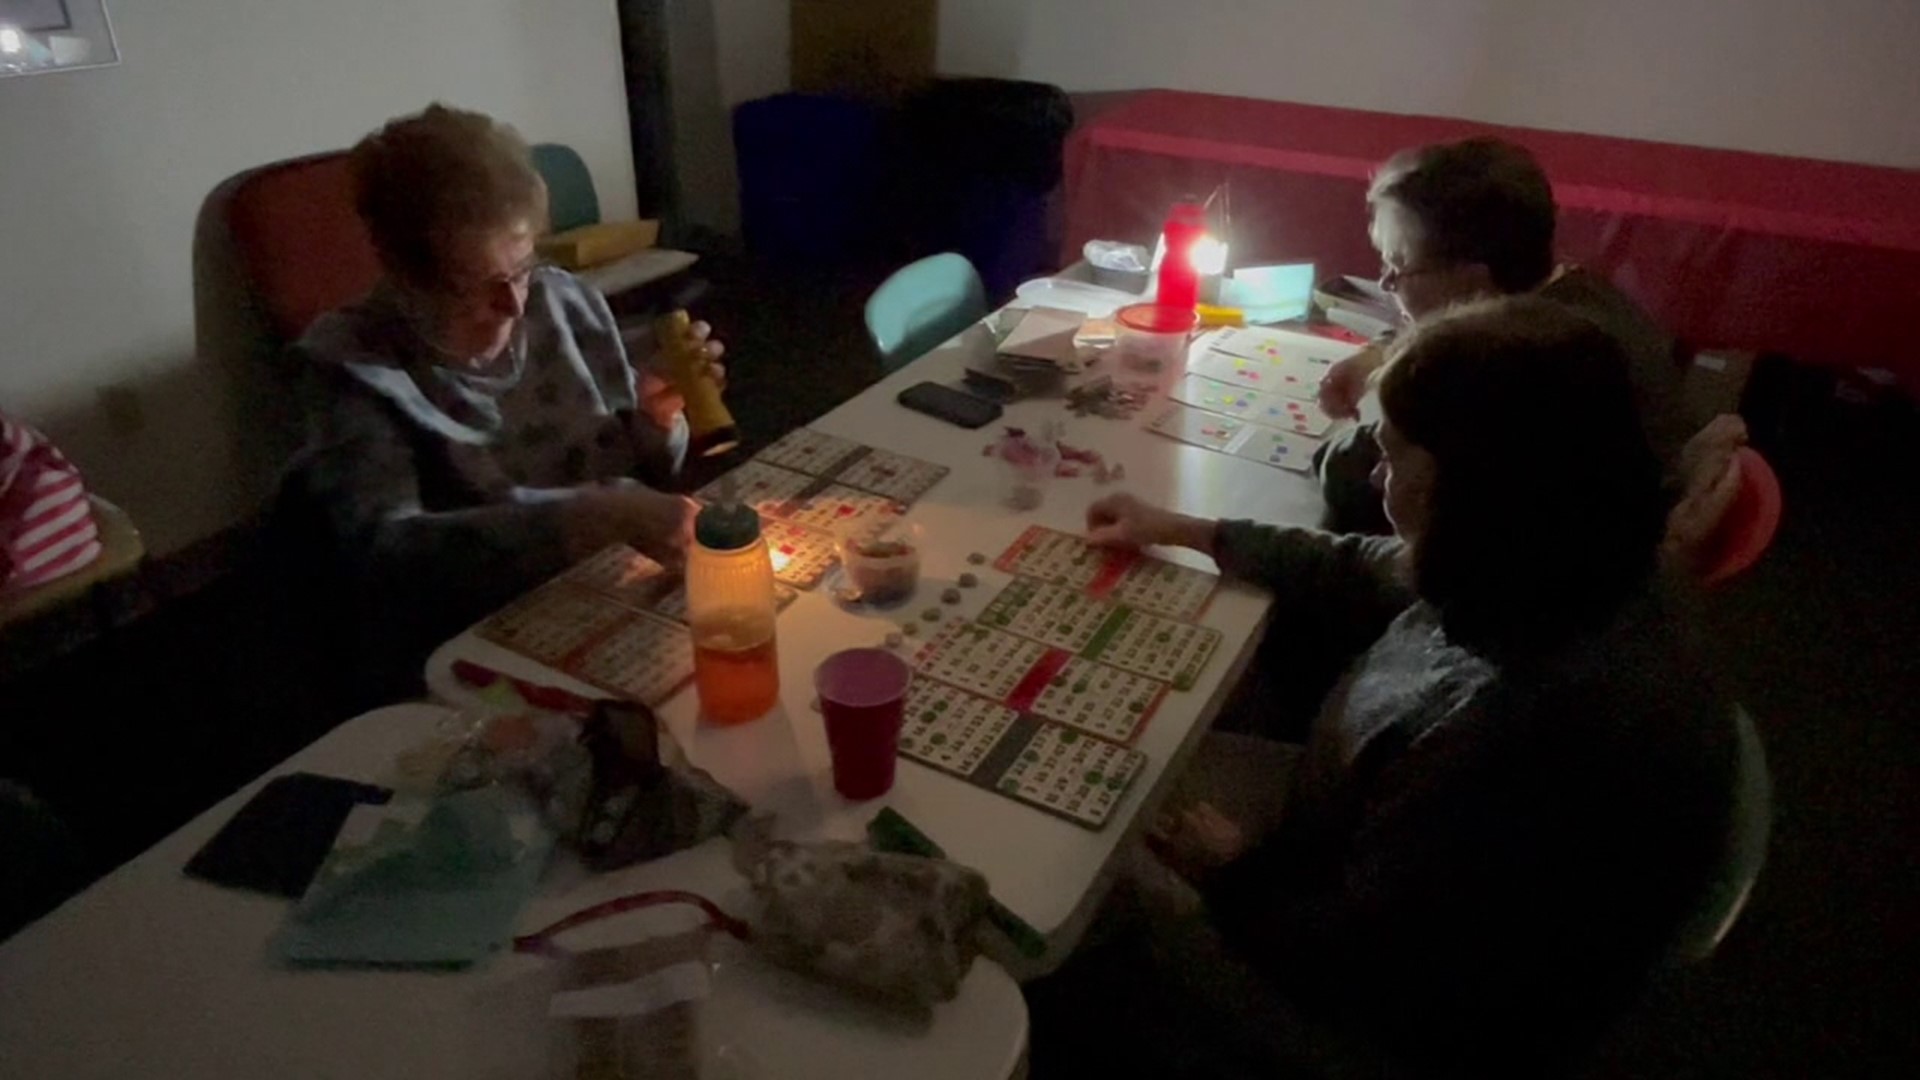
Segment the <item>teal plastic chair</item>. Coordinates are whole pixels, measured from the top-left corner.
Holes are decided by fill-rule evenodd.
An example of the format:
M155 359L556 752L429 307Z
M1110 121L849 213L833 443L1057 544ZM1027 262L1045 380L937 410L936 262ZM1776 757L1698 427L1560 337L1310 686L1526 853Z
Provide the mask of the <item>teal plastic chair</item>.
M988 310L982 280L969 260L960 254L944 253L919 260L893 273L875 292L865 306L866 327L882 357L883 370L890 373L930 351L984 317Z
M548 187L551 230L556 233L601 222L601 212L591 175L583 159L570 147L558 144L538 144L531 148L534 165Z
M1735 707L1733 719L1735 730L1735 764L1729 830L1719 864L1694 910L1684 923L1669 950L1668 966L1678 968L1700 963L1712 955L1732 929L1744 909L1764 865L1772 824L1772 786L1763 746L1753 720L1743 707Z

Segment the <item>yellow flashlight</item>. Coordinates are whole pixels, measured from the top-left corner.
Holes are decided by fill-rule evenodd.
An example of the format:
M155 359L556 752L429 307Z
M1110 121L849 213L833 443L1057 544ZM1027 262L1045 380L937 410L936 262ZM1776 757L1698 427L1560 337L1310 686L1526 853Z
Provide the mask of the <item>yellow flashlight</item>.
M690 316L684 308L657 317L653 324L663 364L663 375L686 401L685 413L690 429L690 452L699 456L714 456L735 448L740 442L738 429L721 396L720 389L712 375L711 362L702 343L694 341L689 334Z

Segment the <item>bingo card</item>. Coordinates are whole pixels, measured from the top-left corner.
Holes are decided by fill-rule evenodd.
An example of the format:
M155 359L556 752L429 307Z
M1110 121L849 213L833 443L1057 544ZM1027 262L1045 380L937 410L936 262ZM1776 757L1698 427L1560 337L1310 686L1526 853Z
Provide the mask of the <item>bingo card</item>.
M948 474L949 468L802 427L788 434L757 454L753 460L806 474L910 505Z
M916 679L910 688L899 743L900 754L1091 829L1102 827L1146 762L1145 754L1080 733L928 679Z
M792 523L832 535L871 536L883 530L900 517L900 504L886 497L830 483L791 502L784 509L784 517Z
M788 585L803 589L812 589L838 559L833 537L776 519L764 519L762 523L762 534L768 544L776 579Z
M682 624L686 624L687 608L683 576L625 545L613 545L571 568L556 579L597 591L635 610L651 612ZM783 584L775 584L776 607L784 609L797 595ZM780 579L780 556L776 551L773 555L776 579Z
M751 459L700 489L695 496L701 502L710 503L722 500L727 494L727 485L731 483L734 498L754 508L763 518L783 517L787 505L807 492L824 485L814 477Z
M993 628L955 618L915 651L909 662L922 675L1043 719L1068 725L1115 742L1127 743L1135 738L1165 697L1167 685L1146 676L1123 670Z
M557 580L526 595L480 625L479 636L603 689L652 706L662 702L693 676L692 642L684 627L651 614L635 610L608 596L567 580Z
M1094 547L1081 537L1040 526L1029 527L993 564L1002 571L1066 585L1096 598L1110 598L1140 610L1177 619L1195 619L1203 613L1218 584L1218 576L1137 552Z
M1190 690L1222 639L1219 631L1133 609L1127 605L1094 598L1078 590L1032 578L1017 577L984 609L979 621L1113 667L1169 683L1179 690Z
M1201 409L1315 438L1325 436L1333 421L1315 403L1217 382L1199 375L1188 375L1169 393L1173 399Z

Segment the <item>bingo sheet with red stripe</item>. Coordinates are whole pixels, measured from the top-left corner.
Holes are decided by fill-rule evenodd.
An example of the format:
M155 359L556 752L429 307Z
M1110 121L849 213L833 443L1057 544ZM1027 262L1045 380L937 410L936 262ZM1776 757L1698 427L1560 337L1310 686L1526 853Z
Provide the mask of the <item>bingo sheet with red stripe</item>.
M692 678L693 670L692 641L685 627L655 615L633 609L604 594L572 582L557 580L528 594L481 624L476 631L482 638L603 689L651 706L661 703Z
M693 677L692 647L685 625L687 611L683 578L631 548L617 544L594 555L490 617L476 629L480 637L609 692L652 706L663 702ZM783 609L797 596L791 588L775 586L776 606Z
M1137 610L1127 605L1093 598L1078 589L1018 576L985 608L978 621L1136 674L1168 682L1181 691L1191 689L1222 639L1218 630Z
M1081 537L1040 526L1029 527L995 562L996 569L1081 590L1094 598L1109 599L1146 612L1176 619L1196 619L1204 612L1219 582L1218 576L1137 552L1094 547Z
M919 674L976 694L1017 711L1062 724L1117 743L1130 743L1142 730L1169 690L1164 683L1000 630L955 617L916 650L909 661Z
M632 609L662 616L683 625L687 623L688 612L684 577L626 545L612 545L564 572L555 580L585 587L605 595ZM784 584L775 584L776 608L782 610L796 598L795 592Z
M1144 754L926 678L916 678L910 687L899 742L899 754L1093 830L1103 826L1147 761Z

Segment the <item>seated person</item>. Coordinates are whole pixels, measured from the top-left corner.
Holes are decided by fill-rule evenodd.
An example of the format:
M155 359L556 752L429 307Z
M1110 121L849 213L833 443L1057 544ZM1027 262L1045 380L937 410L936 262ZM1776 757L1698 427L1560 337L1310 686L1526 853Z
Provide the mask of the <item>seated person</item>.
M311 438L295 474L302 499L319 518L346 573L379 609L369 628L413 649L429 646L599 548L628 541L659 557L671 557L686 541L694 508L689 499L643 486L639 476L662 482L675 474L686 448L683 402L658 378L634 369L606 299L567 272L535 263L534 242L546 223L547 192L521 136L488 116L438 106L393 121L355 146L350 159L357 207L377 250L385 276L366 298L317 320L295 350L320 383ZM705 343L709 328L695 323L690 333Z
M1353 662L1324 703L1273 831L1253 836L1205 812L1194 822L1204 915L1151 919L1088 957L1092 974L1055 983L1096 995L1152 995L1105 1023L1139 1027L1130 1054L1164 1031L1183 1060L1163 1075L1291 1075L1277 1066L1311 1059L1312 1032L1339 1031L1404 1059L1491 1076L1538 1065L1586 1039L1637 989L1698 897L1721 852L1733 780L1731 711L1690 660L1684 632L1655 569L1663 515L1659 465L1647 445L1615 337L1550 300L1506 297L1427 319L1394 344L1382 377L1379 482L1394 538L1193 519L1115 495L1089 509L1090 536L1110 546L1180 545L1211 554L1228 574L1273 589L1294 620L1341 641ZM1036 1050L1048 1045L1047 1008L1064 993L1052 987L1036 997Z
M1415 322L1465 300L1530 293L1557 302L1593 320L1617 340L1626 359L1636 406L1656 456L1672 470L1692 430L1679 396L1681 376L1672 339L1605 278L1580 268L1554 265L1556 208L1549 180L1525 148L1490 137L1401 151L1379 169L1368 191L1372 240L1383 262L1380 286L1394 295L1407 318ZM1378 456L1370 424L1362 426L1328 447L1320 469L1328 507L1327 526L1338 531L1387 532L1378 497L1366 480ZM1384 356L1380 348L1369 348L1335 365L1321 386L1320 405L1331 417L1351 418ZM1723 468L1732 449L1712 463Z

